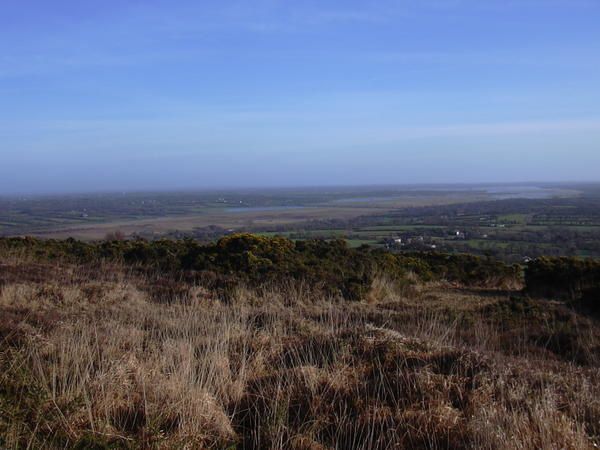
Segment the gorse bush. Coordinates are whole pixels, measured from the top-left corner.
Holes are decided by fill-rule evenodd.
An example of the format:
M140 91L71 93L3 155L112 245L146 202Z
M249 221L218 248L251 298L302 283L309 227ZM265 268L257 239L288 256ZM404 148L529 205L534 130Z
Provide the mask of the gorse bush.
M417 270L418 274L430 272L429 278L434 279L442 279L459 283L465 285L471 285L501 287L508 284L518 283L520 279L521 268L517 265L507 265L497 260L490 258L484 258L467 254L449 254L430 252L426 253L413 253L412 256L417 266L425 269Z
M575 300L580 298L584 295L589 296L600 288L600 261L594 260L569 257L563 257L555 258L543 257L530 262L525 271L525 280L528 293L532 295L560 298Z
M430 253L400 255L369 247L349 248L344 240L321 240L293 241L280 237L266 237L250 234L234 234L222 238L214 244L202 245L192 240L160 240L154 241L136 240L124 241L120 240L86 243L70 239L62 241L12 238L0 239L0 250L23 251L36 256L52 259L61 258L75 262L85 262L106 260L117 261L147 270L205 273L215 273L217 284L229 285L241 282L252 285L256 285L290 278L310 282L333 294L340 294L349 299L358 299L363 297L371 286L376 275L381 274L392 280L399 280L411 272L424 281L443 279L467 285L496 285L519 282L520 269L494 260L468 255L449 255Z

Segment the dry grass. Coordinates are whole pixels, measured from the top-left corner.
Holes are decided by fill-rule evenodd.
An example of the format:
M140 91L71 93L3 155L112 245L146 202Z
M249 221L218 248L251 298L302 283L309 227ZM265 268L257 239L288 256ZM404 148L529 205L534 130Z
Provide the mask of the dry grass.
M158 448L385 449L399 448L520 449L594 448L600 441L600 376L598 372L598 331L595 323L579 317L576 328L584 338L563 349L551 345L561 317L572 320L562 305L553 305L557 312L539 312L528 304L506 316L506 304L513 307L507 292L467 292L445 286L396 286L388 280L378 279L367 302L350 303L321 295L301 282L255 290L239 289L225 301L199 285L172 290L167 302L152 290L156 282L125 273L120 267L103 267L113 275L69 267L37 267L38 277L27 276L31 262L17 259L3 261L0 296L0 448ZM531 314L542 314L534 323Z

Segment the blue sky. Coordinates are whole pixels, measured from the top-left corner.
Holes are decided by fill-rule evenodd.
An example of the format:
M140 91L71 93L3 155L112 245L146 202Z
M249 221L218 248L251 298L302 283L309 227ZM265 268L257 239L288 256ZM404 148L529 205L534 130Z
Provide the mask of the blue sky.
M199 188L251 186L589 180L600 180L600 0L542 0L224 1L64 1L1 0L0 21L0 193Z

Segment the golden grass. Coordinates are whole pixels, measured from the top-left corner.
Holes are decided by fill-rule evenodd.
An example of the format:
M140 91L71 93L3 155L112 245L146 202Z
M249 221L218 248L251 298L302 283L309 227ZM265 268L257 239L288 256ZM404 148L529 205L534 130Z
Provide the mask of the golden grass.
M202 286L189 286L185 296L164 302L147 291L152 282L110 267L118 275L94 274L73 267L49 268L47 281L19 281L13 276L0 289L0 448L160 448L387 449L397 448L526 449L592 448L600 443L600 377L595 353L597 334L587 328L585 345L591 356L583 363L575 362L526 335L527 328L485 321L491 307L506 300L506 294L466 292L441 286L398 287L384 278L375 282L369 301L352 303L325 297L302 282L253 290L240 288L225 301ZM4 262L6 273L22 273L14 265L31 263L15 260ZM510 346L504 341L508 335L516 339Z

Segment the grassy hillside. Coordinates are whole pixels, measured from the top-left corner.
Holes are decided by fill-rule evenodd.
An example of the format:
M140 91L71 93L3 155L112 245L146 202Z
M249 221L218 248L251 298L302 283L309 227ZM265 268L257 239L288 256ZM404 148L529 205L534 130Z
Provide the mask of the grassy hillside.
M428 254L396 256L366 249L351 249L339 242L303 242L238 235L204 247L189 241L80 243L72 241L0 240L0 448L79 448L350 449L427 448L488 449L593 448L600 444L600 328L597 317L574 301L559 301L561 295L530 298L522 292L521 268L475 257ZM556 264L541 265L534 274L540 281L545 266L555 271Z

